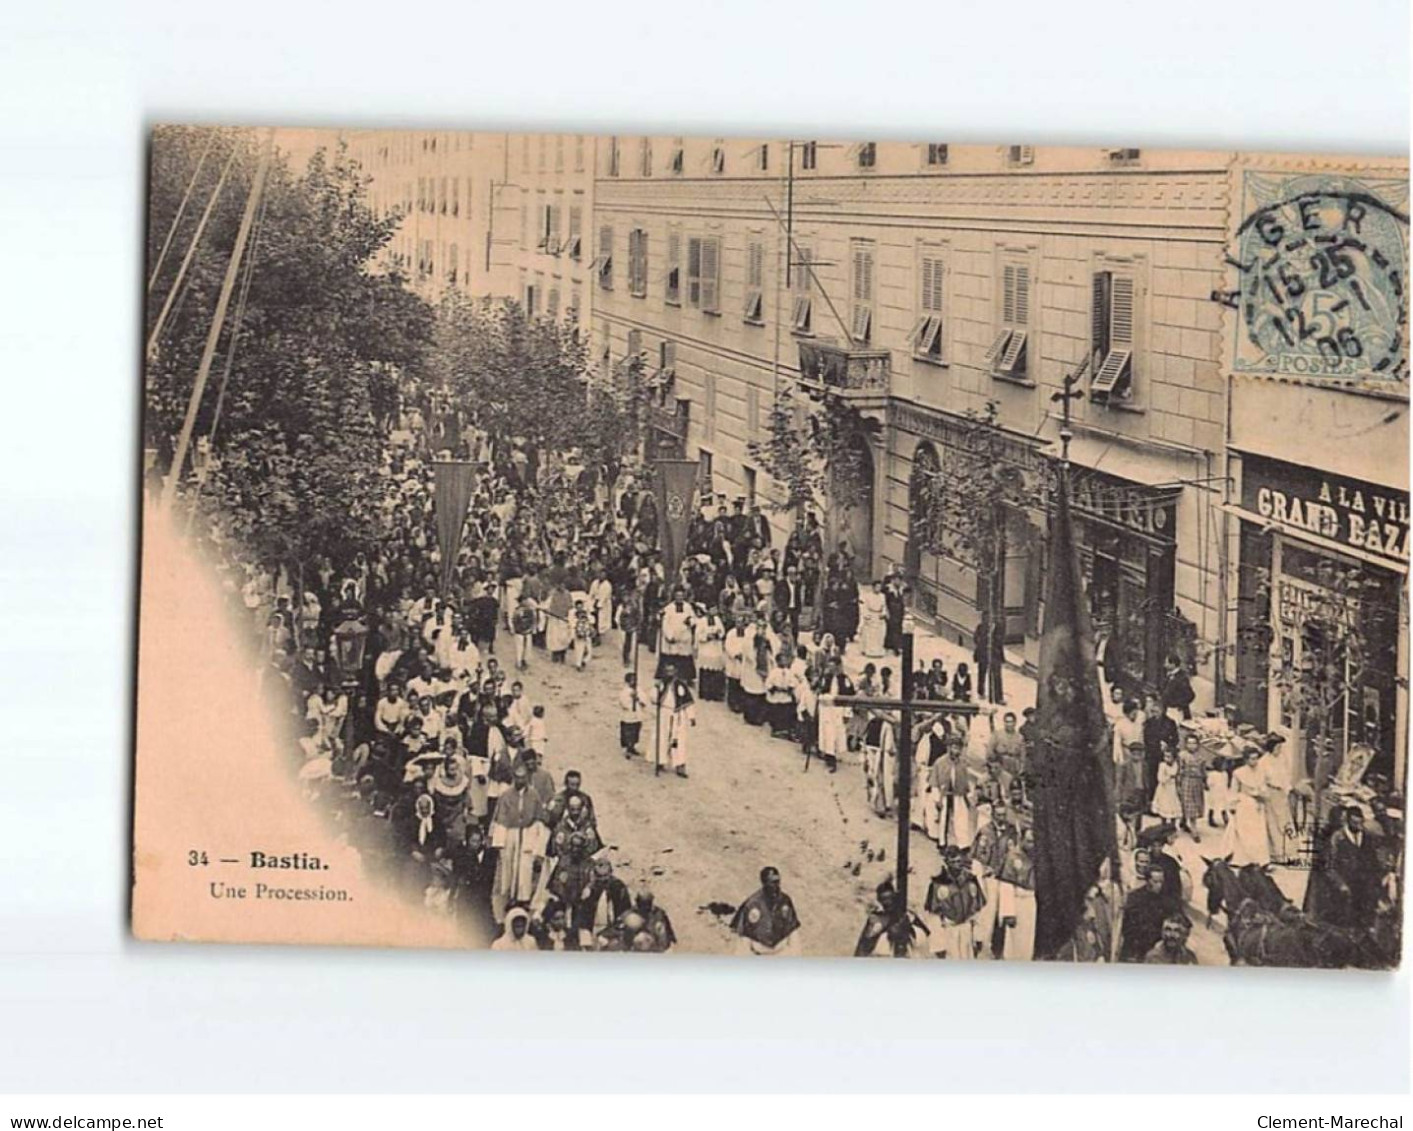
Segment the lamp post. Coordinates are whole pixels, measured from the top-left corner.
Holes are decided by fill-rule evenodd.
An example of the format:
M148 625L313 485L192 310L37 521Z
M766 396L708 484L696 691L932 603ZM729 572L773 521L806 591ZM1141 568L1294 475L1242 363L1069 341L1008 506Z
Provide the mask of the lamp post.
M348 700L348 708L346 713L344 747L346 755L351 755L353 746L355 710L358 704L357 697L369 630L365 618L360 614L340 622L333 632L333 658L338 668L341 686Z

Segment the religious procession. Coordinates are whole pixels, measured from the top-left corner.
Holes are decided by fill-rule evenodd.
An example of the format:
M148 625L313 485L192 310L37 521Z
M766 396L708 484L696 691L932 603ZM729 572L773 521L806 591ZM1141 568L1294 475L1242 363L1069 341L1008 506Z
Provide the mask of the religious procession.
M473 422L455 429L430 394L389 419L381 470L387 535L373 551L320 561L302 583L243 557L214 530L229 598L260 643L262 689L300 732L290 769L376 874L427 910L454 918L493 949L669 952L678 945L673 921L688 912L711 922L725 947L754 956L817 953L1023 961L1037 957L1037 820L1044 820L1044 753L1036 708L1007 706L984 622L966 661L938 656L907 671L913 628L900 573L861 586L847 541L827 552L814 515L778 549L763 515L714 496L697 499L674 569L663 551L659 500L667 488L638 467L612 496L511 445L497 449ZM1369 961L1351 931L1388 931L1387 867L1364 852L1361 811L1353 806L1329 834L1330 870L1318 872L1309 902L1328 901L1314 933L1267 875L1294 796L1276 786L1279 742L1211 719L1182 719L1188 693L1177 669L1163 692L1139 703L1112 686L1099 727L1112 780L1095 783L1092 801L1112 805L1110 851L1094 830L1095 878L1083 890L1072 932L1049 956L1066 960L1198 964L1192 931L1208 933L1207 961L1238 957L1248 929L1233 932L1238 911L1259 924L1282 923L1287 956L1331 965ZM862 921L851 951L809 925L812 907L799 911L778 865L762 860L754 893L725 891L683 906L667 870L621 860L622 798L595 787L608 736L639 787L693 789L697 767L733 761L738 740L757 743L797 775L790 794L823 789L855 806L846 823L866 834L841 869ZM577 679L597 708L599 736L566 722L554 694ZM890 858L894 827L903 829L922 879L905 905ZM1222 955L1210 922L1218 911L1231 921ZM697 739L708 711L722 742ZM1202 848L1207 864L1173 848L1179 839ZM674 813L713 801L685 794ZM861 878L882 875L860 902ZM912 750L904 782L899 752Z
M351 309L388 311L378 337L346 360L359 381L306 380L290 419L341 422L339 441L271 437L257 397L232 400L224 444L196 386L185 419L168 396L148 460L150 499L176 505L257 651L257 686L289 731L289 775L374 878L401 893L409 908L455 923L473 948L1122 963L1384 968L1398 960L1404 842L1401 763L1388 749L1381 685L1369 688L1359 732L1347 713L1306 742L1294 716L1325 711L1319 657L1341 660L1340 704L1350 702L1355 634L1277 638L1283 615L1328 627L1347 613L1315 618L1310 586L1277 590L1275 570L1241 575L1241 598L1275 610L1228 659L1214 654L1172 597L1174 496L1119 487L1077 462L1088 453L1071 413L1089 362L1068 370L1054 395L1055 449L1029 486L991 403L949 453L968 473L949 478L922 443L912 452L904 552L880 552L870 494L871 422L835 392L864 352L801 344L801 386L815 381L812 408L779 392L769 445L749 449L785 486L774 492L722 492L707 448L688 459L670 364L648 376L641 348L596 371L574 316L561 324L514 302L421 301L394 271L356 276ZM311 164L323 191L359 200L357 171ZM1211 670L1267 662L1294 648L1282 671L1214 683ZM286 360L264 355L234 372L259 385ZM970 530L973 545L949 547L930 525ZM789 453L809 441L814 467Z

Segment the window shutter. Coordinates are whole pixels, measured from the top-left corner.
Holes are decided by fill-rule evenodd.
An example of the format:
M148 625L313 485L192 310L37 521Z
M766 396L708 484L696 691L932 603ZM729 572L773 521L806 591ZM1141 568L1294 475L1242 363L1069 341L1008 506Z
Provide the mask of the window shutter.
M1109 324L1110 306L1110 273L1101 271L1093 274L1091 348L1098 361L1102 361L1110 348Z
M752 242L749 247L748 256L748 286L755 288L762 288L764 248L760 242Z
M943 297L943 260L935 257L923 257L921 308L925 312L937 314L942 313Z
M674 303L680 301L681 243L681 236L679 231L670 229L668 235L667 254L668 266L665 293L666 300Z
M687 268L688 288L687 301L689 305L696 307L701 306L701 285L702 241L698 238L689 238L687 248Z
M702 279L702 309L711 312L718 311L717 294L718 290L719 252L719 242L715 239L706 239L702 241L701 257Z
M1007 263L1003 268L1002 322L1007 325L1013 325L1016 321L1016 309L1017 269L1015 264Z
M854 297L856 302L866 304L872 302L873 286L873 260L872 249L864 244L855 247L854 260L854 272L855 276Z
M1134 279L1128 276L1113 275L1111 285L1111 312L1109 321L1110 341L1110 349L1131 348L1133 344L1134 298Z
M1028 265L1018 264L1015 268L1015 300L1014 321L1017 326L1023 328L1029 325L1029 290L1030 274Z
M794 265L792 269L792 281L795 291L802 295L809 295L811 291L812 277L810 267L812 260L810 248L797 245L794 250Z

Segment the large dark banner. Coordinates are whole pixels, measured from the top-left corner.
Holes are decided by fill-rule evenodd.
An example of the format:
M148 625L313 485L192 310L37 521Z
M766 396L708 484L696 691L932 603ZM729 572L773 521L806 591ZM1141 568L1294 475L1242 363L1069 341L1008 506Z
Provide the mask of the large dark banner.
M654 465L657 472L654 483L659 520L659 543L665 571L670 584L674 581L685 552L688 528L695 505L697 478L700 464L695 460L658 460Z
M1103 861L1114 856L1115 840L1110 743L1097 670L1092 625L1083 589L1070 509L1068 468L1061 470L1050 532L1052 550L1040 651L1035 744L1033 748L1036 918L1035 957L1052 958L1075 934L1088 890L1098 878Z
M456 561L461 544L464 524L476 486L476 465L468 461L439 461L433 463L434 479L434 503L440 553L441 590L444 596L449 592Z

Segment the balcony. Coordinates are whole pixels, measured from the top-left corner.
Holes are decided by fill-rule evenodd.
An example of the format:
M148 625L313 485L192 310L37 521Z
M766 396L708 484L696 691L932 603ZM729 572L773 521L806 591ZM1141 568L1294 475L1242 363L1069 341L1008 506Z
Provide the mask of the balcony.
M891 368L890 350L842 344L832 338L798 342L801 374L805 381L845 392L851 399L861 402L861 406L884 408L890 388Z
M655 401L649 405L647 419L649 432L648 443L648 458L684 458L689 427L691 402L687 397L667 398L668 403L660 404Z

